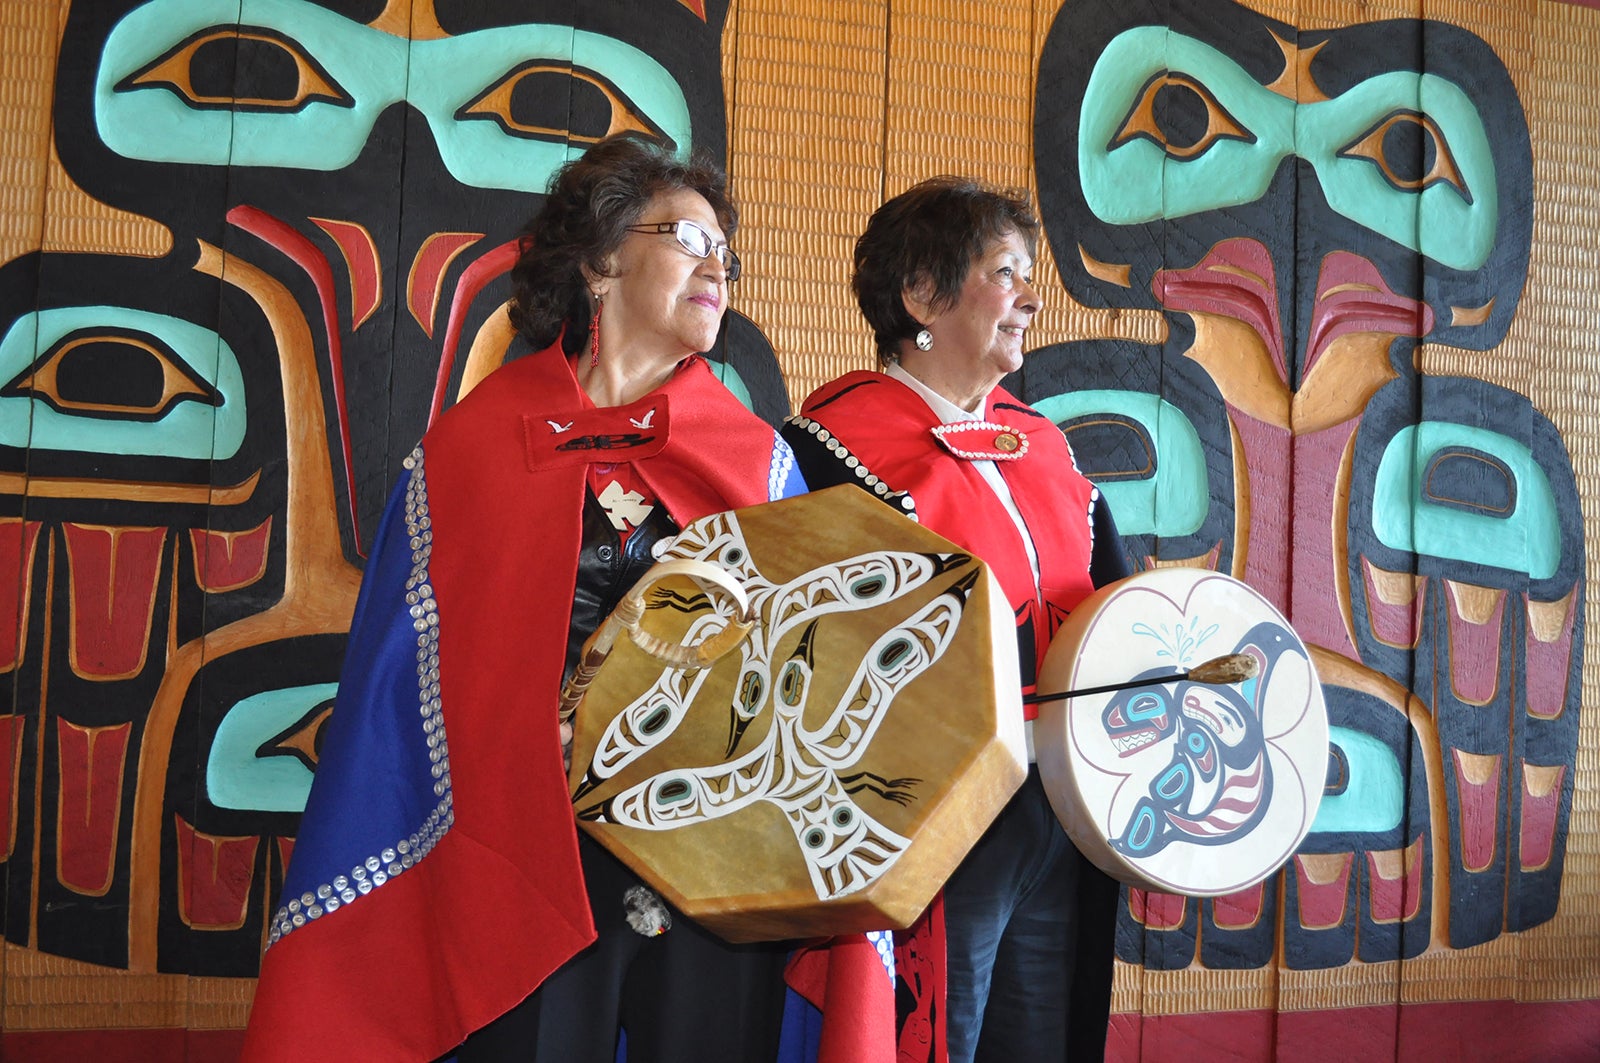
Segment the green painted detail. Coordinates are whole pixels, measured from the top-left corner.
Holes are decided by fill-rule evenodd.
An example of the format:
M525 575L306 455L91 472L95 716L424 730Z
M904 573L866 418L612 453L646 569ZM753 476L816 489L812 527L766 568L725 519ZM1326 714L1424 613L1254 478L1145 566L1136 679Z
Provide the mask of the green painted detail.
M338 684L326 683L286 688L249 696L236 703L224 716L216 732L206 766L207 798L217 807L242 810L297 813L303 811L314 776L301 760L291 755L259 757L256 749L304 717L312 708L334 697Z
M1112 414L1142 424L1156 448L1154 477L1144 480L1096 483L1109 504L1121 533L1173 536L1191 535L1201 528L1209 507L1207 471L1199 434L1187 416L1179 408L1155 395L1128 390L1079 390L1033 402L1034 408L1055 423L1096 414Z
M800 665L792 661L784 667L779 679L778 694L780 699L786 706L795 707L799 705L804 697L808 677Z
M854 597L862 599L870 599L882 593L888 585L882 576L866 576L851 582L849 590Z
M694 791L690 782L681 778L673 778L662 783L656 791L655 802L658 806L664 806L679 803L691 797Z
M221 405L189 400L177 402L155 420L116 417L113 410L90 414L55 409L43 400L27 395L0 396L0 445L58 451L197 459L226 459L236 454L246 435L246 407L244 383L238 358L228 343L212 330L177 317L121 307L98 305L46 309L20 316L0 339L0 382L13 380L25 372L41 354L76 330L95 329L114 334L118 329L145 333L163 341L195 377L216 388ZM129 357L154 357L142 352Z
M880 671L891 672L902 664L912 653L912 643L906 638L897 638L884 647L880 652L877 659L877 665Z
M1324 833L1347 832L1379 833L1394 829L1401 823L1404 813L1404 776L1393 752L1381 741L1363 732L1332 725L1329 729L1329 743L1343 752L1349 775L1344 791L1336 795L1324 795L1310 831Z
M1433 74L1397 71L1374 76L1329 100L1298 104L1265 88L1224 53L1200 41L1157 25L1130 29L1112 40L1099 58L1086 87L1078 145L1080 177L1086 203L1107 224L1137 224L1251 203L1264 194L1282 160L1296 155L1311 165L1331 207L1347 218L1447 266L1472 270L1485 263L1494 243L1498 207L1496 174L1488 135L1470 99L1454 84ZM1219 138L1189 159L1169 155L1163 146L1141 136L1115 143L1122 125L1151 78L1168 71L1194 79L1253 139ZM1416 191L1391 185L1373 160L1340 154L1386 118L1399 111L1422 113L1434 122L1461 177L1465 192L1441 180Z
M764 681L759 673L753 671L745 674L741 683L740 692L740 698L741 706L748 712L752 713L760 706L765 696L765 686Z
M123 17L107 38L94 90L97 131L109 148L125 157L163 162L333 171L349 166L361 152L381 112L406 101L425 116L447 169L458 182L475 187L542 193L556 167L582 154L585 145L513 135L493 121L457 113L522 64L537 60L573 65L603 77L687 154L692 143L688 103L672 75L646 53L607 36L553 24L525 24L481 30L436 40L406 41L302 0L153 0ZM277 32L303 50L352 103L313 100L298 108L272 111L198 107L169 87L145 84L117 91L116 86L197 32L243 24Z
M1537 580L1554 576L1561 560L1561 534L1558 508L1548 478L1526 445L1497 432L1448 422L1432 421L1400 429L1386 446L1374 478L1372 526L1377 538L1389 549L1519 571ZM1516 506L1509 514L1500 517L1430 502L1423 493L1425 469L1438 452L1449 447L1471 448L1498 458L1511 470L1516 482Z

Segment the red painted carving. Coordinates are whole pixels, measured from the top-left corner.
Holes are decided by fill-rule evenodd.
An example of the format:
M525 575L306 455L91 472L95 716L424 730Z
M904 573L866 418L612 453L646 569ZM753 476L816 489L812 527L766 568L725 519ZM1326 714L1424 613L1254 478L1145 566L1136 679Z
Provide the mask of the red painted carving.
M1345 921L1350 871L1353 865L1353 853L1338 854L1297 854L1294 859L1300 924L1307 929L1316 930L1338 927Z
M1375 266L1364 257L1346 251L1337 251L1326 256L1321 265L1305 359L1304 375L1309 377L1332 343L1343 335L1361 332L1413 337L1424 336L1434 328L1434 313L1427 304L1393 292Z
M1474 755L1455 748L1452 752L1456 771L1460 823L1456 832L1463 866L1469 873L1486 871L1494 861L1499 808L1500 755Z
M1548 866L1553 852L1565 765L1542 767L1524 762L1522 766L1522 790L1519 838L1519 863L1522 871L1539 871Z
M0 860L9 860L15 845L17 812L20 807L20 761L26 718L19 715L0 715Z
M453 297L432 398L429 420L430 427L442 412L448 383L452 372L464 327L467 310L484 287L511 268L517 260L519 249L516 241L509 241L486 252L466 267L459 280Z
M56 733L60 782L57 828L57 877L63 884L77 892L93 896L104 895L111 885L122 804L122 790L132 723L103 727L83 727L58 718Z
M375 311L382 301L381 271L380 257L369 231L362 225L348 221L311 217L310 220L330 236L338 246L347 266L351 281L352 295L352 331L360 327Z
M1128 888L1130 911L1137 921L1153 930L1171 930L1180 928L1185 920L1186 898L1182 896L1138 889Z
M1248 479L1238 487L1249 505L1249 525L1242 546L1245 560L1243 578L1286 614L1304 640L1359 660L1344 617L1342 550L1334 540L1342 497L1338 476L1366 399L1392 374L1361 360L1363 351L1338 351L1334 343L1346 335L1421 336L1433 327L1433 313L1425 304L1393 292L1369 260L1343 251L1330 254L1320 264L1313 313L1299 380L1290 385L1271 254L1259 241L1237 238L1219 242L1193 268L1157 271L1152 287L1156 299L1170 309L1239 322L1257 334L1263 364L1253 366L1250 353L1233 349L1238 337L1198 341L1187 354L1206 366L1221 391L1240 442ZM1317 370L1339 374L1321 363L1344 357L1352 358L1353 381L1335 396L1336 389L1306 386Z
M1363 556L1362 566L1368 620L1373 636L1379 641L1394 648L1415 649L1419 637L1427 595L1428 581L1419 578L1413 585L1415 589L1410 601L1387 601L1379 591L1373 565ZM1400 574L1400 578L1410 582L1410 574Z
M196 581L203 590L212 593L235 590L257 582L265 572L272 519L270 515L260 526L243 532L220 532L207 529L191 529L191 539L194 551Z
M348 502L356 543L361 541L359 518L355 494L355 477L342 357L342 343L334 299L332 270L325 255L304 235L285 222L253 206L239 204L225 215L230 223L258 237L290 258L312 280L321 307L329 354L338 428L342 446Z
M243 926L248 905L256 854L261 840L259 836L229 837L212 835L196 830L180 816L175 815L178 855L180 917L186 925L199 930L231 930Z
M1560 715L1566 702L1577 594L1571 592L1567 598L1564 618L1555 637L1547 641L1540 638L1530 618L1526 625L1526 642L1525 683L1528 714L1541 719L1554 719ZM1528 596L1524 595L1525 611L1528 607Z
M71 619L69 660L76 675L93 680L127 679L143 671L150 638L166 528L126 528L66 523L62 526L68 554L71 585Z
M482 233L433 233L420 247L413 261L407 285L407 306L412 315L429 338L433 337L434 322L445 273L456 257L469 246L482 238Z
M1382 924L1409 921L1419 913L1422 897L1422 870L1423 860L1422 841L1420 837L1410 846L1401 852L1384 854L1370 852L1366 854L1369 876L1369 911L1373 922Z
M1264 899L1265 883L1259 883L1245 890L1215 898L1213 902L1213 920L1219 929L1230 930L1248 929L1256 925L1262 914Z
M1506 595L1503 591L1484 588L1469 588L1473 592L1491 594L1496 599L1486 618L1481 621L1465 617L1460 598L1463 587L1447 579L1444 583L1447 604L1449 639L1449 669L1452 691L1457 699L1471 705L1485 705L1494 699L1499 683L1499 665Z
M24 652L29 606L34 553L40 525L37 521L24 521L19 518L0 519L0 674L12 670L20 663Z

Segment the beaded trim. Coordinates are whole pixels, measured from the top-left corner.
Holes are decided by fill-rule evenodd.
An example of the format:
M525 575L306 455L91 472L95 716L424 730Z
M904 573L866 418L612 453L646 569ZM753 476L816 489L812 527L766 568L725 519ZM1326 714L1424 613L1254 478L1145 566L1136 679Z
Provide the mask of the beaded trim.
M782 496L795 464L795 458L791 448L781 437L775 433L773 451L769 469L768 500L779 500Z
M360 898L421 861L454 824L449 758L440 699L438 641L439 616L429 576L432 536L421 446L416 447L403 463L410 472L404 508L414 566L406 584L406 599L416 634L420 724L428 747L436 805L416 831L354 865L348 875L340 874L280 906L272 918L267 944L269 948L287 934Z
M1014 461L1025 457L1031 445L1026 433L1007 425L985 421L960 421L940 425L930 429L942 446L954 455L970 460ZM946 438L949 434L970 431L992 431L1013 436L1020 444L1015 451L995 453L965 450L954 445Z
M893 491L888 484L869 471L859 458L852 454L842 442L820 423L800 415L796 415L787 419L787 423L803 429L825 445L831 454L853 472L863 485L884 500L897 504L904 515L916 521L915 503L909 493Z

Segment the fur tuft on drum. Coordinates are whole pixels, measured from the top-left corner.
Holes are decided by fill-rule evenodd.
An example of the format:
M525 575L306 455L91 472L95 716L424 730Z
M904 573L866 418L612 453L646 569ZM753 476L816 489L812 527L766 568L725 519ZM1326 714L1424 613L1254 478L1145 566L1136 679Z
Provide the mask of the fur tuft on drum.
M1101 589L1080 604L1057 632L1038 677L1040 691L1073 691L1148 677L1146 686L1044 702L1035 726L1035 750L1043 782L1058 817L1083 855L1116 879L1138 888L1192 896L1221 896L1246 888L1274 874L1293 853L1311 828L1325 784L1328 760L1328 720L1322 690L1308 650L1278 611L1252 587L1225 575L1190 568L1164 568L1138 574ZM1168 678L1223 654L1244 654L1257 664L1256 675L1230 686Z
M578 823L686 915L731 941L775 940L904 927L914 921L1026 777L1014 616L984 563L854 487L843 487L697 520L682 530L659 560L711 562L736 578L757 621L747 638L706 668L666 666L637 643L702 643L726 628L740 607L710 581L670 575L644 591L644 637L618 638L577 707L570 781Z

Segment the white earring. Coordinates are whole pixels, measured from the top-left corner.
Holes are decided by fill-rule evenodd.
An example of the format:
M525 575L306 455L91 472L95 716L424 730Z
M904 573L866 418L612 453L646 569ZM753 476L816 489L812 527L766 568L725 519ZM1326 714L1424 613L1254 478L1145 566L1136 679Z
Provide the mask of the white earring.
M914 338L915 346L920 350L925 352L931 350L933 343L933 338L929 330L925 328L919 331Z

